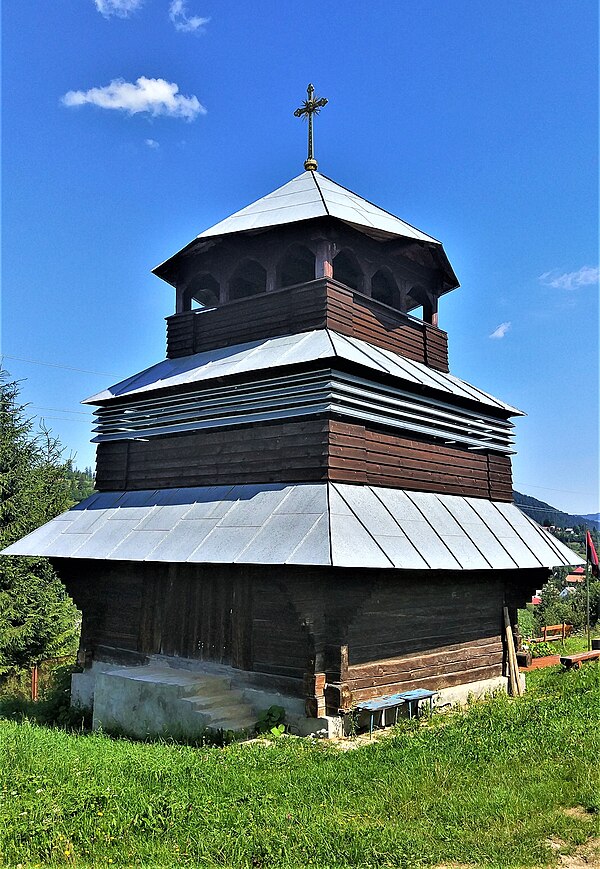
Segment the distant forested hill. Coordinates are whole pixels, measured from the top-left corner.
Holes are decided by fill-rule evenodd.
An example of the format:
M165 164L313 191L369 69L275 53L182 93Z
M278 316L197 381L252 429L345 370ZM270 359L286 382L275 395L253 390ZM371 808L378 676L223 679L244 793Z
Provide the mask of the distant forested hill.
M589 520L600 523L600 513L596 513L594 514L588 514L584 515L583 519Z
M575 515L566 513L546 503L513 490L513 497L516 504L529 516L540 524L550 524L562 528L573 527L581 525L590 530L600 530L600 522L598 518L593 518L599 514L588 516Z

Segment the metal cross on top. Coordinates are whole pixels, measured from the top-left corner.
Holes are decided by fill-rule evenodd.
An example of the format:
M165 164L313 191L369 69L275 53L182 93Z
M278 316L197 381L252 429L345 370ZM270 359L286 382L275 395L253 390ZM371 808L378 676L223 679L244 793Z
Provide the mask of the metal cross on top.
M328 100L325 98L316 99L313 85L309 84L307 90L308 99L304 101L301 107L295 110L294 117L306 117L308 120L308 157L304 164L305 170L317 171L318 165L313 153L313 115L318 115L321 108L327 104Z

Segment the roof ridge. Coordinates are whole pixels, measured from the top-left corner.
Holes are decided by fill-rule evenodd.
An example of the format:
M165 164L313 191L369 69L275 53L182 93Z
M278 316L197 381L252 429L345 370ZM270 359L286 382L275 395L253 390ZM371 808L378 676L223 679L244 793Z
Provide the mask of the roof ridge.
M323 205L328 216L331 216L328 206L322 191L319 185L317 175L319 174L315 171L312 171L313 179L321 198ZM327 177L326 175L322 177Z
M429 239L438 244L443 244L440 240L432 236L390 211L371 201L363 196L322 173L315 173L319 175L352 195L357 197L382 212L405 224L415 231L423 235L427 235Z

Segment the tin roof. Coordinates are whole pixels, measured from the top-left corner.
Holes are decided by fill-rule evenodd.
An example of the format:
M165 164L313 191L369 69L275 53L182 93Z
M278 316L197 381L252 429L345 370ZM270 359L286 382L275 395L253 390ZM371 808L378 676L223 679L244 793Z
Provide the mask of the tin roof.
M154 562L318 565L357 568L390 568L420 570L473 570L534 568L580 564L583 560L511 504L467 497L406 491L398 489L322 482L297 484L263 484L97 493L4 550L2 554Z
M197 383L208 380L248 372L267 371L278 367L328 359L339 359L357 363L376 373L390 375L413 387L425 387L442 394L472 401L505 411L510 415L523 415L523 412L456 377L436 370L351 336L344 336L331 330L324 329L287 336L272 338L211 350L188 356L165 360L106 389L85 400L84 404L99 404L113 399L136 396L148 392Z
M439 244L437 240L363 198L316 171L306 171L277 189L202 232L197 237L201 239L233 233L267 228L319 217L332 216L352 225L389 236L399 236Z

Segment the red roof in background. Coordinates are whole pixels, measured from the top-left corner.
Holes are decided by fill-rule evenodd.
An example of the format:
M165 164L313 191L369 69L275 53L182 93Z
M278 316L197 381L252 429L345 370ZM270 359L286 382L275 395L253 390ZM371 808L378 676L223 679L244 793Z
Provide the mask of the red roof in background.
M579 567L574 568L572 572L574 574L584 574L585 570L582 566L577 566Z
M534 605L540 604L541 602L541 597L536 595L534 595L533 597L532 595L531 603Z

